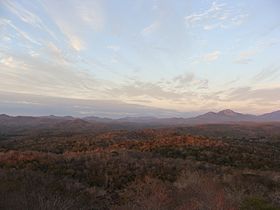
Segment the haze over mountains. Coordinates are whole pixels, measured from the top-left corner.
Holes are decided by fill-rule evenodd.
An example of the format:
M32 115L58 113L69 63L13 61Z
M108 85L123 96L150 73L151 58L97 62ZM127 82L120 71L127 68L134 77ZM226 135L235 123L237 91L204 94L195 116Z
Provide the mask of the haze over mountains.
M172 124L206 124L227 123L250 122L261 122L280 121L280 111L275 111L273 112L260 115L256 115L239 113L229 109L228 109L217 112L207 112L207 113L190 118L162 118L142 117L138 118L140 117L132 118L134 117L122 118L117 121L130 122L138 122L147 123L151 122L155 123ZM86 118L84 119L88 119L90 118Z
M143 117L127 117L116 119L107 118L103 118L92 116L81 118L75 118L70 116L66 116L62 117L52 115L48 116L37 117L25 116L17 116L15 117L4 114L0 115L0 125L11 126L21 125L22 126L45 126L51 124L55 124L56 126L63 125L67 122L70 127L80 127L80 128L92 126L94 122L95 123L102 127L101 124L131 124L129 123L138 124L150 124L169 125L173 125L212 124L223 124L247 122L280 122L280 110L260 115L245 114L236 112L228 109L217 112L210 112L190 118L175 118L177 117L169 118Z

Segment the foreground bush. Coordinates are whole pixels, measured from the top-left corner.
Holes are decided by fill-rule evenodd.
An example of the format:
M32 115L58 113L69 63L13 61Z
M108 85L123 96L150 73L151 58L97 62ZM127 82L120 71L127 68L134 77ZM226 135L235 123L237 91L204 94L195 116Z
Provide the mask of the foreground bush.
M277 208L273 206L263 199L261 198L256 197L252 197L244 200L241 206L241 210L280 210L280 208Z

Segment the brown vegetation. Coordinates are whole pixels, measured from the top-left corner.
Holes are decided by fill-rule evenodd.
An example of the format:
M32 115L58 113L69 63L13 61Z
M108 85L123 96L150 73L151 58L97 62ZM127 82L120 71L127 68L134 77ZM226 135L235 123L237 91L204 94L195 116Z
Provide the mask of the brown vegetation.
M200 127L200 135L194 135L196 127L156 129L105 131L86 130L79 133L58 132L52 133L36 132L32 129L24 131L22 135L10 135L0 142L0 209L130 209L153 209L200 210L209 209L214 210L257 209L279 209L280 203L280 148L278 132L269 130L270 135L265 136L256 134L259 130L255 125L241 130L240 135L248 129L248 137L242 136L236 138L235 127L231 128L233 133L226 136L208 134L214 128L212 124L207 131L205 126ZM220 132L230 132L229 127L220 126Z

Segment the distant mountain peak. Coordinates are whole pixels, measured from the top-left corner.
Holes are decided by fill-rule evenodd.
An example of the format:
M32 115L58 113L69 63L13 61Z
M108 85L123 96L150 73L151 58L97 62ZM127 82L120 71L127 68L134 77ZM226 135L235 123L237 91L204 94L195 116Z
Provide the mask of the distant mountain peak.
M266 113L259 116L261 119L265 119L267 121L279 121L280 119L280 110L278 110L270 113Z
M218 113L218 114L222 114L228 116L235 116L239 114L239 113L236 112L230 109L227 109L223 110L219 112Z
M0 117L3 118L9 118L11 116L4 114L0 114Z
M211 111L209 112L208 112L204 114L198 116L196 117L203 116L216 116L218 114L216 113Z

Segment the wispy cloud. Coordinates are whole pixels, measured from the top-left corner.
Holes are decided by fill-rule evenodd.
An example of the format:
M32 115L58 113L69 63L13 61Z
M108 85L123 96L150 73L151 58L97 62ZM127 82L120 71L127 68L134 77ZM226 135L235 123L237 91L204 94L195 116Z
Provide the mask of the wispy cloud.
M0 24L5 27L9 27L13 29L16 33L26 41L28 41L30 43L38 45L40 45L42 44L32 38L29 34L19 28L13 24L11 20L0 18Z
M91 27L96 31L98 31L103 30L105 23L105 17L101 3L103 1L98 0L94 1L92 1L86 0L88 1L84 1L83 4L79 4L81 3L78 1L75 2L77 7L77 15L80 16L81 20L83 20L83 22Z
M210 30L218 28L227 28L233 26L241 25L245 20L248 16L247 14L243 14L239 11L237 14L238 9L234 8L230 8L227 4L223 3L218 3L214 1L209 8L203 11L199 12L195 12L191 14L184 17L186 23L188 27L196 27L196 26L200 27L205 30Z
M238 64L248 64L252 61L252 57L258 53L259 51L260 50L255 50L256 49L252 50L249 50L240 52L238 56L235 60L234 62Z
M72 0L65 4L59 1L49 0L44 2L44 6L46 10L50 16L56 24L60 30L67 38L71 47L75 50L79 52L87 47L87 36L83 33L85 28L87 28L87 33L95 31L99 31L103 30L103 27L105 23L105 19L104 15L102 11L101 1L88 1L90 0L83 1L83 4L80 3L80 1ZM62 11L61 8L65 8Z
M0 62L1 69L0 74L1 81L0 86L0 91L6 91L8 86L11 92L23 93L48 95L61 97L64 95L68 95L72 97L83 98L89 98L104 97L104 91L105 86L108 87L113 84L112 82L108 83L102 81L95 78L95 76L87 72L70 65L66 65L60 62L55 62L55 60L42 60L35 57L8 55L10 56L5 55L1 57ZM52 50L54 54L59 54L60 52L54 48ZM49 47L53 48L53 46Z
M280 42L278 39L266 39L264 40L260 40L255 43L254 46L246 50L241 51L237 56L237 57L234 61L235 63L240 64L248 64L253 61L254 56L255 56L258 54L263 52L263 51L279 44Z
M51 57L49 62L54 62L59 64L60 65L65 65L70 64L70 59L68 59L64 52L57 46L53 43L52 42L48 42L46 45L46 50L47 56Z
M186 73L177 76L173 78L173 82L170 84L175 83L177 89L178 88L186 88L190 90L191 89L207 89L208 87L208 80L206 79L201 79L196 77L194 73Z
M245 112L252 112L252 110L259 112L264 112L268 110L274 110L279 108L280 96L280 85L272 87L259 87L259 88L251 86L239 86L218 91L210 91L201 97L205 99L204 103L206 106L213 107L213 106L217 109L222 109L226 107L233 108L233 107L238 110Z
M204 62L206 62L210 63L216 61L220 57L222 53L218 50L214 50L216 51L209 52L201 55L189 57L188 59L190 60L192 64L196 64Z
M259 100L264 100L269 102L273 102L276 99L280 100L280 87L268 88L260 88L244 87L240 87L233 90L232 91L228 96L228 100L241 100L250 101L254 100L257 105Z
M114 52L118 52L120 50L120 46L116 45L108 45L107 48L113 50Z
M256 75L255 76L253 79L253 81L258 82L264 81L277 79L278 78L280 74L279 75L280 70L279 66L270 66L268 67L263 69Z
M173 91L170 91L166 90L160 85L156 83L147 82L135 81L125 85L113 89L109 89L109 94L122 96L132 98L137 98L141 97L152 98L161 100L164 99L171 100L171 99L175 100L179 100L182 96L182 95Z
M16 60L11 56L4 56L0 57L0 64L2 67L3 68L16 69L14 68L23 69L27 69L29 66L27 64L22 61Z
M0 25L0 91L6 91L62 97L66 95L70 97L89 99L109 99L184 110L222 108L226 106L241 107L259 107L260 101L266 98L260 94L268 94L266 103L277 104L278 98L273 99L272 96L278 97L279 67L277 57L279 50L279 22L276 14L271 13L268 5L264 11L262 7L263 3L256 2L256 7L251 7L248 2L235 2L227 0L209 1L193 1L190 6L190 1L148 1L136 0L132 3L128 0L121 3L116 1L110 2L99 0L68 0L67 2L55 0L19 1L0 0L1 4ZM81 112L92 114L92 110L84 108ZM260 21L262 16L266 16L269 21L265 22ZM249 65L232 66L232 62ZM216 79L212 72L220 76ZM247 27L238 27L245 23ZM258 67L269 66L259 70ZM258 18L255 14L261 14ZM184 13L187 9L189 13Z
M116 87L108 90L109 94L117 95L121 97L121 99L128 98L131 100L139 100L160 101L167 101L171 102L171 101L175 104L181 103L186 100L195 100L200 90L204 90L208 88L208 79L199 78L192 73L188 73L181 74L169 79L162 79L157 81L151 82L144 81L138 80L131 80L122 85L120 84Z
M22 21L30 25L31 26L41 29L47 32L52 38L56 39L56 37L53 31L49 29L39 16L29 10L28 10L19 4L19 2L3 0L2 3L5 6Z
M220 51L213 51L213 52L206 54L203 56L204 61L205 61L209 62L214 61L218 59L221 53Z
M153 33L159 29L161 24L160 23L159 21L156 21L154 22L148 26L143 29L141 33L143 36L146 36Z
M84 43L80 38L76 36L71 34L67 34L68 38L69 38L70 44L74 50L75 49L76 51L80 51L85 48L85 44Z
M43 24L40 18L28 10L21 6L18 2L12 1L3 0L2 3L5 6L13 13L22 21L36 27L41 27Z

